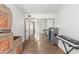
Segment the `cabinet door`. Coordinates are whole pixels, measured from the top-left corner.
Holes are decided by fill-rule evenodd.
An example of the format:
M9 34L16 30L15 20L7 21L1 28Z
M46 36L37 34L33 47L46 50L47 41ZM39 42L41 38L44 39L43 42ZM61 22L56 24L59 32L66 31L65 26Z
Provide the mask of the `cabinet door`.
M10 9L4 5L0 5L0 30L5 29L11 29L12 21L12 15Z
M3 53L1 54L7 53L12 50L13 46L13 38L11 33L1 33L0 36L0 54Z
M22 53L22 40L21 36L14 36L13 47L13 52L14 54L18 54Z

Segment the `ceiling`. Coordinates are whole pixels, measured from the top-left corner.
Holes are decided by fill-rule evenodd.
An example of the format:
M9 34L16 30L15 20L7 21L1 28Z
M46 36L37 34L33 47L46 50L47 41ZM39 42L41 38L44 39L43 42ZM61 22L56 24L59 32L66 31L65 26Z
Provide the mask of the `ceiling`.
M16 6L20 9L25 13L53 13L57 12L58 8L62 5L58 4L17 4Z

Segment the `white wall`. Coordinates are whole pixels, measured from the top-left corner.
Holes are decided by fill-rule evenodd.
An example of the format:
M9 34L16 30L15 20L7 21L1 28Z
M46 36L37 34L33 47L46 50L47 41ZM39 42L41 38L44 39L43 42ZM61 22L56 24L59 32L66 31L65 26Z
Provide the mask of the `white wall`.
M30 14L32 16L32 18L34 18L34 19L32 19L32 22L34 20L35 22L38 22L38 24L40 29L37 30L35 31L39 31L41 33L43 32L43 29L46 29L52 26L53 26L53 21L52 21L55 16L54 15L53 13L46 14L46 13L39 13L39 14L36 13L36 14ZM29 15L29 14L26 14L26 17L27 17L27 15ZM52 20L50 20L52 18ZM36 21L35 20L36 20ZM47 21L46 21L47 20ZM47 23L46 23L47 22ZM47 25L46 25L47 24Z
M12 13L12 18L13 16L12 21L12 32L15 34L13 35L22 36L22 40L24 43L24 13L14 5L9 4L5 5L10 8Z
M25 16L26 16L27 19L27 15L31 15L33 19L30 20L35 22L35 38L37 38L38 37L38 33L43 33L43 29L49 28L51 25L50 24L52 22L48 21L48 23L46 23L47 22L46 19L48 19L48 18L54 18L55 16L54 14L50 13L49 14L46 14L46 13L39 13L37 14L36 12L35 14L26 14ZM25 34L28 35L28 33ZM46 24L47 24L47 25ZM47 26L47 27L46 27ZM32 32L31 32L32 33Z
M72 38L76 40L79 40L79 5L75 4L74 5L70 4L71 5L63 5L60 9L56 14L55 24L57 28L58 26L59 29L59 34L61 34ZM79 53L79 50L75 50L75 49L70 53ZM62 44L63 43L59 42L59 46L63 49L64 49Z
M53 27L53 17L52 19L48 18L50 19L47 18L43 18L45 19L39 19L38 21L39 29L39 33L44 33L43 30L45 29L49 29L47 28Z
M53 27L53 20L54 18L50 19L48 19L47 22L47 28Z
M38 33L43 33L43 30L46 29L47 29L46 26L46 20L42 19L38 19L37 22L38 20L37 24L38 22L37 26L38 24Z
M36 14L26 14L26 16L27 18L27 15L30 15L34 18L54 18L56 16L52 13L47 14L49 13L34 13Z

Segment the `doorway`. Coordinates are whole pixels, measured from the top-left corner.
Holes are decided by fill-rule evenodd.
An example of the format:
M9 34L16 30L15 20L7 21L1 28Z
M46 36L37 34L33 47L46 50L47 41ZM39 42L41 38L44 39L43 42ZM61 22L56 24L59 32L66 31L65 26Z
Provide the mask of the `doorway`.
M32 19L26 18L24 21L24 38L25 40L29 39L33 36L35 35L35 22L33 21L30 20Z

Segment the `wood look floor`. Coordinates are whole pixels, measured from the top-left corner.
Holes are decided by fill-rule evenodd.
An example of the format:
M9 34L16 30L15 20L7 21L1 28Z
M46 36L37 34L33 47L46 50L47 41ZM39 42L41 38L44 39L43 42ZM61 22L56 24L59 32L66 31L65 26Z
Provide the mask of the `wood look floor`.
M48 41L47 37L44 35L39 35L39 38L38 36L37 40L33 37L28 40L27 42L28 44L27 43L23 52L23 54L64 54L64 52L57 46L53 45L53 43Z

